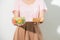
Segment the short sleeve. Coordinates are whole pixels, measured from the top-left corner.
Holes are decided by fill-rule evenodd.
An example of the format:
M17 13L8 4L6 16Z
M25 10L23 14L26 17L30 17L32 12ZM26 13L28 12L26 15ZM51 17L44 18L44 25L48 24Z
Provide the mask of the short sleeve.
M13 10L19 10L19 4L20 4L19 0L16 0L14 1Z
M45 11L46 12L47 11L47 7L45 2L43 1L45 0L39 0L39 6L41 11Z

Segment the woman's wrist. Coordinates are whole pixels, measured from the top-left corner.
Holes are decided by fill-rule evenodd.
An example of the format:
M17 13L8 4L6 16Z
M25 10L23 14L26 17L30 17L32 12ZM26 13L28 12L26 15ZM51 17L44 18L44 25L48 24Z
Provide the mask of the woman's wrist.
M44 17L40 17L40 23L43 23L44 21Z
M39 23L43 23L44 21L44 17L39 17L41 18L35 18L34 17L33 22Z
M38 22L36 23L40 22L40 18L33 18L33 22Z

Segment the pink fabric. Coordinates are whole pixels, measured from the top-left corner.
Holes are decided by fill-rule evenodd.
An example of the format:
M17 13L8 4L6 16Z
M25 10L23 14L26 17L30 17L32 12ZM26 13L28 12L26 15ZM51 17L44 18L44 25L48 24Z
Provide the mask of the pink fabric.
M16 0L14 8L14 10L19 10L20 12L20 17L25 17L26 21L27 21L31 22L33 18L38 18L38 14L41 9L43 12L43 10L47 11L47 8L45 3L44 0L36 0L33 4L29 5L25 3L21 0Z

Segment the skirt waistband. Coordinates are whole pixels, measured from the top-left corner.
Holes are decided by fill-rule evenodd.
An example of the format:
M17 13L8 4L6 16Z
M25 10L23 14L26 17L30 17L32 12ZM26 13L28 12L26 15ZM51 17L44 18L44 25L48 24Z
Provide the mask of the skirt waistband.
M29 26L39 25L35 22L26 22L26 23L22 25L22 27Z

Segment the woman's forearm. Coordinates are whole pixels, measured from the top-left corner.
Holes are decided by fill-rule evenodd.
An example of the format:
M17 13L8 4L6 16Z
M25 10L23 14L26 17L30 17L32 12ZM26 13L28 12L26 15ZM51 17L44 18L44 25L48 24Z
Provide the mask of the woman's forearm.
M13 13L14 17L18 17L18 11L14 10L13 9Z
M14 10L12 12L13 14L12 23L17 26L16 22L16 18L18 18L18 11Z
M40 17L39 15L40 18L44 17L44 12L42 10L40 13Z
M39 18L40 18L40 22L43 22L44 20L44 14L45 12L44 11L40 11Z

